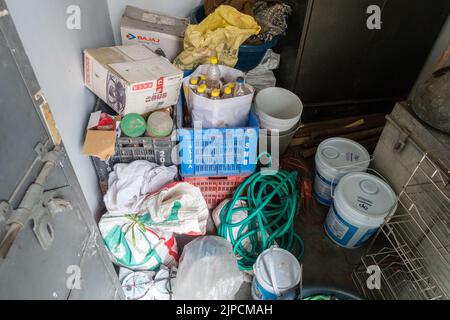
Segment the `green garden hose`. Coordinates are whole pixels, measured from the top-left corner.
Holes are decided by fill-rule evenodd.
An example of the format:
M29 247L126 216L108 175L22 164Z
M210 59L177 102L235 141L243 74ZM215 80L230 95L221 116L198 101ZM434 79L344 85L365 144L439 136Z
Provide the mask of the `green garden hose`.
M239 186L235 192L232 199L222 208L220 215L221 223L218 231L218 235L231 241L234 252L238 257L238 265L241 270L251 270L257 258L263 251L276 244L287 251L292 252L296 249L296 244L299 244L299 253L296 259L300 260L303 255L304 247L303 241L295 230L294 221L295 217L300 211L300 196L297 187L297 172L291 172L283 170L270 172L266 170L255 173ZM247 212L247 218L232 224L232 216L239 211ZM235 207L239 201L245 201L246 207Z

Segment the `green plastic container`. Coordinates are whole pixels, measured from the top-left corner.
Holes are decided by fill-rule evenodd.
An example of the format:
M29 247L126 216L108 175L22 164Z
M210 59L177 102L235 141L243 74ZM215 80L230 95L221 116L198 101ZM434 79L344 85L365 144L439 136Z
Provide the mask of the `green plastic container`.
M146 122L144 118L138 114L134 113L131 113L124 116L120 123L120 127L124 135L134 138L135 137L139 137L143 136L146 130Z

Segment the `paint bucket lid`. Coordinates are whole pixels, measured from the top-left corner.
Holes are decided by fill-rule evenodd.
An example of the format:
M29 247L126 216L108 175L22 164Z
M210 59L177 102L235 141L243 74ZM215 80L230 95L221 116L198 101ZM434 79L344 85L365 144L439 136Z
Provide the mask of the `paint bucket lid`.
M161 111L156 111L151 114L148 118L147 123L147 132L150 136L155 137L167 137L172 133L173 129L173 120L168 112Z
M336 188L334 195L334 202L340 214L346 216L350 215L354 218L364 223L370 222L372 220L375 225L381 224L387 216L395 210L397 202L397 196L390 186L383 180L371 174L363 172L354 172L348 174L341 178Z
M316 154L316 166L321 167L325 169L342 173L356 171L365 171L370 163L370 156L367 150L362 145L352 140L338 137L336 138L330 138L323 141L318 147Z
M260 254L254 266L254 272L257 280L265 289L272 291L273 285L270 269L270 265L273 264L274 270L274 274L278 288L280 292L286 291L292 289L300 283L301 273L300 265L297 259L289 252L280 248L269 248Z
M152 284L151 280L147 274L143 272L132 272L123 279L122 284L123 291L127 300L137 300L143 298L147 294L150 289Z
M173 268L170 270L163 267L156 275L154 281L154 296L156 300L171 300L174 292L176 279L177 269Z
M138 137L142 136L145 132L146 128L146 123L144 118L138 114L134 113L131 113L124 116L120 123L120 127L122 131L126 136L131 137Z

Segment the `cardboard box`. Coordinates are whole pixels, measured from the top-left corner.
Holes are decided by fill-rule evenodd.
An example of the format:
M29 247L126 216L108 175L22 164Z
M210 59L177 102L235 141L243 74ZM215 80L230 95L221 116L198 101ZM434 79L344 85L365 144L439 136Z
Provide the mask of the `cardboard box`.
M91 114L87 127L87 129L84 146L83 147L83 154L89 156L94 156L99 158L102 160L107 160L111 156L115 155L116 131L115 126L107 130L99 130L97 129L100 123L102 112L98 111Z
M164 15L154 12L145 11L135 7L127 6L121 21L121 32L122 44L125 45L141 43L146 45L155 52L164 56L172 62L183 49L184 34L189 20Z
M131 113L142 114L177 104L183 77L183 72L171 64L167 59L156 54L145 45L135 45L90 49L84 50L85 80L85 85L120 115Z

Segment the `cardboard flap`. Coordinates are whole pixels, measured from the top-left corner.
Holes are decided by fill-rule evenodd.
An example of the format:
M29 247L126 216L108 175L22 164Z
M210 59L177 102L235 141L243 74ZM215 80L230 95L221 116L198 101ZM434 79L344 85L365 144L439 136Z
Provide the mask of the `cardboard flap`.
M116 49L126 56L132 61L137 61L146 60L158 57L158 55L153 52L153 51L144 45L134 45L132 46L120 46L116 47Z
M182 75L181 71L174 67L167 59L160 57L156 57L156 58L138 61L119 63L110 64L109 67L113 69L117 73L130 84L144 82L150 79L158 79L162 77L168 77Z
M83 154L89 156L94 156L99 158L102 160L107 160L111 156L115 154L116 132L114 131L88 130L87 132L83 149Z

